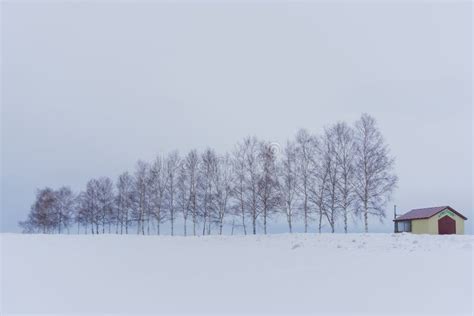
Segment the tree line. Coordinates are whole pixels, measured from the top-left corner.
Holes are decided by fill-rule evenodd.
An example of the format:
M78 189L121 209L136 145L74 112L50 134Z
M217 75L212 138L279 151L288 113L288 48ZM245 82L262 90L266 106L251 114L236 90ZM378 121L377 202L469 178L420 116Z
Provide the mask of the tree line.
M384 218L386 205L397 183L397 177L394 173L394 160L373 117L364 113L353 125L341 121L326 128L321 135L314 135L303 129L281 149L278 144L250 137L237 144L231 153L218 154L211 147L201 152L193 149L183 156L175 151L163 157L159 156L152 162L138 161L133 173L124 172L113 182L108 176L89 180L84 190L77 194L65 186L55 190L48 187L39 189L27 219L19 223L25 233L64 233L76 228L78 232L97 234L105 233L128 234L160 234L163 225L169 225L169 234L174 235L177 224L182 225L184 235L208 235L214 232L222 235L224 225L229 225L233 234L235 228L246 234L256 234L261 228L266 235L271 218L284 216L291 233L296 221L303 224L304 232L308 232L313 222L318 232L327 224L333 233L338 222L347 234L349 219L361 220L367 233L369 217Z

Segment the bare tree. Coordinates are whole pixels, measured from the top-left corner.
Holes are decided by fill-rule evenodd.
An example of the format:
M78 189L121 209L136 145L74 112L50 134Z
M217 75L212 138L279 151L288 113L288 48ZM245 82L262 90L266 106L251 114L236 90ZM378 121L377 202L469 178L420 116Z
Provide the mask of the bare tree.
M272 144L249 136L236 146L232 154L219 155L210 147L201 154L192 149L181 161L178 151L172 152L163 159L159 157L151 164L139 161L132 177L126 172L118 177L116 188L108 177L88 180L85 190L76 196L68 187L62 187L57 190L46 188L39 190L26 220L19 223L25 232L59 233L68 232L72 222L76 221L78 234L83 226L85 233L100 234L115 225L115 233L128 233L130 227L136 224L137 234L150 233L150 228L156 224L156 231L159 235L163 223L170 221L170 234L174 235L177 214L182 215L184 235L188 234L188 218L192 217L193 235L197 235L197 228L202 222L202 235L211 234L212 227L217 227L220 235L228 222L233 235L236 226L241 226L245 235L251 222L253 235L257 233L257 226L263 224L263 233L267 233L271 217L276 211L285 213L289 231L293 232L295 218L302 217L305 233L313 219L318 220L318 232L327 222L334 233L336 224L342 216L344 232L348 233L348 217L362 216L366 233L370 215L382 219L385 215L385 206L396 186L398 180L394 172L394 161L373 118L365 113L352 128L344 122L339 122L327 128L322 136L313 135L303 129L298 132L294 141L288 142L281 159L275 154ZM114 187L117 193L114 197Z
M367 114L363 114L359 120L355 123L355 139L356 145L354 186L356 195L355 205L357 213L363 215L365 233L368 232L368 216L371 215L381 218L385 217L385 206L397 184L397 176L393 173L394 163L394 159L390 157L388 148L384 141L382 136L376 125L375 119Z
M150 203L151 210L152 214L156 221L156 231L157 235L160 235L160 229L161 225L165 220L165 214L164 210L166 207L165 202L167 186L167 182L169 178L162 158L158 156L153 163L149 171L149 183Z
M54 206L54 210L56 217L56 222L55 224L57 227L59 235L62 231L62 229L67 229L69 233L69 227L72 222L75 209L76 198L73 193L71 189L63 186L54 192L55 201Z
M302 129L298 131L296 138L296 147L297 169L300 180L298 184L298 190L301 197L301 206L304 223L304 232L307 233L308 229L310 213L310 191L312 187L312 170L314 162L315 150L315 140L313 136L311 136L307 130Z
M108 224L108 232L110 233L113 216L114 199L113 184L111 179L107 177L103 177L98 179L97 188L97 194L98 210L102 227L102 233L105 233L105 228Z
M246 183L246 204L248 207L252 222L252 233L255 234L257 233L257 224L260 213L260 205L258 196L259 190L259 158L258 156L259 142L256 137L248 137L243 141L246 175L245 179Z
M46 187L46 188L38 190L36 194L36 199L32 206L29 214L27 220L19 223L22 228L24 232L31 233L35 232L48 233L52 232L54 230L57 217L55 213L55 209L56 199L54 191L50 188Z
M337 182L338 198L339 207L342 212L344 224L344 232L347 233L348 229L348 216L351 209L352 209L355 196L353 187L354 177L354 160L355 152L354 133L353 129L344 122L339 122L332 127L330 131L334 134L333 139L334 153L336 162L338 169L338 174L339 178Z
M129 173L125 172L119 176L116 184L117 190L116 202L117 220L117 226L116 231L118 234L118 225L120 225L120 234L123 234L124 230L127 235L128 231L130 219L130 215L133 199L133 180Z
M177 187L176 182L177 184L178 173L180 165L180 159L177 151L174 151L167 156L165 161L166 183L166 196L168 211L169 221L170 219L171 230L170 232L173 237L174 233L174 227L176 206L175 203L176 203L175 198Z
M178 211L182 214L183 218L183 232L184 236L187 236L187 222L190 209L189 186L189 182L187 176L186 167L186 163L183 161L179 168L178 172L177 183L177 194L176 198L177 202L177 207Z
M96 179L92 179L88 181L86 186L86 190L83 197L84 199L83 204L83 212L87 221L91 226L91 233L99 234L100 217L101 218L99 202L98 198L99 194L99 181Z
M92 215L90 211L87 190L79 193L76 199L76 204L75 221L77 224L77 232L80 233L80 226L84 227L84 232L86 235L90 224L91 226L91 233L94 234L94 227L92 223L91 215Z
M132 216L133 220L137 223L137 234L145 234L145 218L147 215L149 207L148 190L149 178L148 180L149 165L142 161L137 161L135 173L133 178L132 211Z
M200 203L201 215L203 219L203 229L202 234L205 235L207 230L207 234L210 234L212 225L215 218L214 217L215 206L214 201L215 197L214 178L217 171L217 156L215 152L211 149L207 149L202 155L201 160L199 171L199 197Z
M309 162L306 168L308 175L306 176L308 185L308 202L307 200L308 205L314 205L318 218L318 232L321 233L322 229L322 221L327 212L327 196L326 198L328 184L329 172L330 169L328 165L329 160L325 158L325 149L324 142L319 138L315 136L312 136L307 148Z
M332 234L335 232L335 225L339 207L339 190L338 192L339 181L338 166L335 151L335 139L336 135L333 129L326 129L323 136L321 145L322 155L322 168L321 172L325 175L322 185L324 192L321 193L323 207L321 207L320 211L326 218L330 226Z
M76 198L70 188L66 187L61 187L57 191L47 187L37 190L36 199L32 206L29 214L27 220L19 223L24 232L31 233L35 232L48 233L56 232L60 234L66 229L69 233L69 225L73 222L76 209Z
M84 229L84 233L87 234L88 225L89 223L87 217L87 212L85 206L85 192L81 192L76 196L75 203L75 208L73 218L74 221L77 225L77 234L81 233L80 232L80 228L83 227Z
M248 204L246 199L247 195L247 181L248 183L247 174L245 153L246 149L245 145L238 143L233 153L232 160L234 172L235 174L234 178L233 191L233 195L238 203L233 204L234 214L240 217L241 225L245 236L247 234L246 223L246 209Z
M293 231L293 221L295 209L295 204L298 198L298 178L296 162L296 149L294 143L288 141L284 150L283 157L279 168L280 184L280 193L281 197L280 200L283 211L284 210L288 225L289 231L291 234Z
M279 185L276 167L276 157L275 146L268 142L260 142L259 147L258 159L259 165L258 188L258 195L260 202L263 221L264 234L267 234L267 222L270 217L275 211L279 204Z
M188 194L188 208L191 213L192 220L193 224L193 235L196 236L196 230L198 219L198 205L197 196L198 178L199 156L196 150L192 150L186 155L183 166L183 171L185 174L185 179L187 182Z
M231 158L227 153L226 155L221 157L217 162L216 171L214 175L215 201L217 213L217 219L219 227L219 233L221 236L223 229L224 219L228 212L229 208L229 201L231 197L232 193L233 174Z

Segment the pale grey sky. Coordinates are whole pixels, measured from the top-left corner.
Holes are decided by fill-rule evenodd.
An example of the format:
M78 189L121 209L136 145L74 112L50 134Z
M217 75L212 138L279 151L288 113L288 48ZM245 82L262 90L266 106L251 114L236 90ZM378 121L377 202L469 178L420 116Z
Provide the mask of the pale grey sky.
M337 120L355 121L363 111L376 118L396 160L396 170L400 180L394 199L400 211L427 206L450 205L467 216L470 228L474 219L472 196L472 12L471 2L398 1L378 3L366 1L310 2L210 3L156 3L61 1L36 3L3 1L1 5L2 81L1 101L2 111L2 153L1 194L2 231L18 231L17 222L26 217L37 187L69 185L78 192L91 177L106 176L115 177L124 170L132 170L137 159L151 160L156 154L176 149L182 151L210 146L223 153L248 134L282 143L302 126L316 133ZM391 213L383 224L373 222L372 231L392 231Z

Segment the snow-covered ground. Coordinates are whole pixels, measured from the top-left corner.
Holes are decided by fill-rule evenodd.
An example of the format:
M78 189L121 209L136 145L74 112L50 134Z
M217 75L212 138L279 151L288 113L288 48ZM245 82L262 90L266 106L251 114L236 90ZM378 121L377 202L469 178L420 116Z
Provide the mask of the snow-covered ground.
M401 234L321 234L304 234L261 236L161 237L153 236L29 235L3 234L1 238L2 271L1 280L2 299L1 304L2 315L11 313L100 314L108 313L133 314L287 314L404 315L473 315L473 236L436 236Z

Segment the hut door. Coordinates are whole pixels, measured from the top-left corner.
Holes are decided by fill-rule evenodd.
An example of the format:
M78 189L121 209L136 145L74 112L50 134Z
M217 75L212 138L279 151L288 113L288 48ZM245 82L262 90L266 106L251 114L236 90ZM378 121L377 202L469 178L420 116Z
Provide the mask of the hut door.
M456 234L456 225L455 220L448 216L445 216L438 220L438 230L439 234Z

